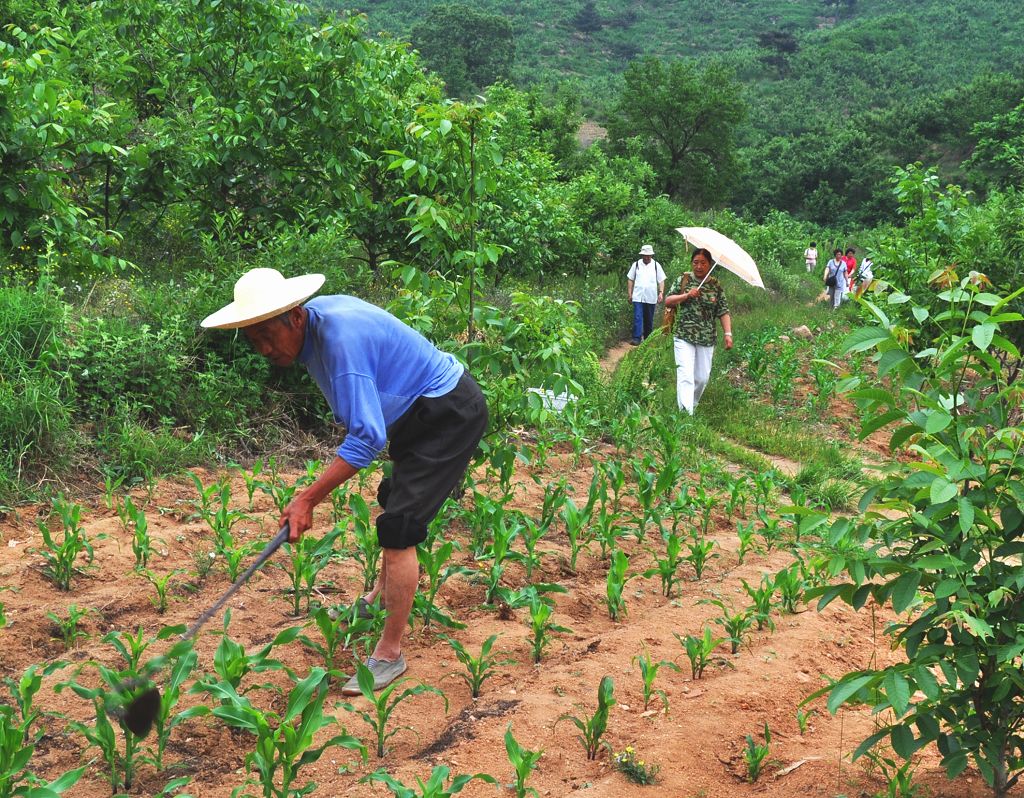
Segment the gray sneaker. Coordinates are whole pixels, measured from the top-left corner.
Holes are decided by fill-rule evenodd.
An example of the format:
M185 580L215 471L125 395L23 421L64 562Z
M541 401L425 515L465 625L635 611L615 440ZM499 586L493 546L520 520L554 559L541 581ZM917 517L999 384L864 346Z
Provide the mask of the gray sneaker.
M381 690L403 674L408 669L404 656L400 654L399 659L392 661L378 659L371 657L366 661L366 665L374 676L374 690ZM342 695L349 696L358 696L362 694L358 684L357 676L353 675L342 688Z

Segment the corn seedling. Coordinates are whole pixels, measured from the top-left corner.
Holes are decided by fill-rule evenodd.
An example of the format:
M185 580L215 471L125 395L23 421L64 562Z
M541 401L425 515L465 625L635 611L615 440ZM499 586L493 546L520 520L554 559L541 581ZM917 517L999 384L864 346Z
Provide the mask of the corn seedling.
M616 621L626 614L625 589L627 582L639 574L628 575L629 558L622 549L618 549L612 554L606 581L606 606L611 620Z
M150 762L157 771L163 770L165 752L172 730L183 721L206 713L206 707L196 706L174 715L174 710L180 699L183 685L196 666L198 657L189 640L184 650L178 649L180 655L175 656L170 660L169 676L162 688L159 707L154 718L154 729L156 740L156 748L150 750L145 759Z
M674 533L670 533L665 536L666 553L664 557L660 557L655 549L649 551L655 559L656 567L646 570L643 575L646 579L657 574L661 580L662 592L664 596L670 598L677 583L681 582L682 578L678 576L678 568L682 560L681 553L681 542L679 536Z
M756 531L754 520L746 523L737 521L737 534L739 542L738 554L738 564L742 565L748 552L756 548L754 538Z
M170 580L175 576L182 572L178 570L174 570L162 576L160 576L147 569L142 572L145 577L153 586L155 591L155 595L151 597L151 601L159 614L165 613L169 605L168 596L168 590L170 586Z
M626 481L626 475L621 463L617 460L611 459L599 464L599 467L607 483L608 489L611 493L612 497L612 510L615 515L619 515L622 494Z
M228 633L231 616L230 610L225 613L221 640L214 654L214 671L221 681L228 684L237 692L243 679L251 673L259 673L269 671L288 670L282 663L269 655L274 647L294 642L301 632L301 627L290 627L277 634L272 641L253 654L248 654L243 645L231 639ZM210 693L217 680L207 676L195 683L190 692L194 693L203 692ZM248 687L243 693L252 688Z
M341 672L338 667L340 654L345 649L343 628L347 619L345 613L326 607L321 607L313 614L312 618L307 624L307 629L315 625L320 633L320 640L315 640L304 634L300 634L297 639L304 645L321 656L328 679L340 676Z
M62 617L53 612L48 612L46 617L53 622L58 637L63 643L65 650L73 648L79 639L87 639L91 635L79 628L83 619L94 611L89 608L80 608L76 605L70 605L67 609L67 617Z
M187 473L195 486L198 496L193 502L198 517L204 520L208 521L213 512L213 500L221 491L224 484L220 482L216 482L206 487L199 476L193 472L189 471Z
M253 705L246 697L238 695L231 685L219 682L211 692L222 703L211 712L232 727L251 733L255 738L254 750L245 757L245 766L256 775L247 782L262 787L264 798L299 798L313 792L317 785L313 782L298 782L300 772L304 767L318 761L328 748L339 748L357 751L364 760L366 752L359 740L344 731L314 746L314 739L322 729L337 724L337 720L324 714L323 707L328 691L328 677L322 668L313 668L308 676L289 691L283 712L265 711Z
M747 609L737 611L731 606L719 599L706 599L697 603L711 605L719 608L722 614L713 619L715 623L721 626L728 636L727 639L730 643L731 653L735 655L748 636L749 631L754 622L751 612Z
M360 779L360 783L378 782L387 786L396 798L449 798L457 794L470 782L477 779L493 785L497 781L489 774L458 775L449 781L450 770L447 766L434 766L426 783L417 777L417 789L412 788L399 781L382 769L376 771Z
M371 522L369 505L359 493L351 493L348 500L349 511L353 526L354 547L351 552L351 556L359 563L362 569L363 585L363 590L370 590L376 581L380 572L381 549L378 540L375 528Z
M362 695L370 704L372 711L362 710L347 702L339 704L342 708L356 713L371 727L376 738L376 754L379 759L385 756L385 745L388 740L400 731L412 728L403 726L388 730L389 721L396 707L409 698L426 693L432 693L443 698L446 714L448 709L448 699L440 689L422 683L399 691L400 687L412 680L405 678L397 680L378 692L374 692L374 675L364 663L356 660L357 683Z
M508 658L502 658L491 652L498 635L491 635L482 645L480 655L475 657L458 641L446 636L441 637L447 642L467 672L450 673L448 676L457 675L465 681L471 690L471 696L474 700L479 697L483 683L492 676L498 667L514 664L515 660Z
M434 620L450 628L455 628L460 625L436 606L437 593L450 578L456 575L468 576L474 572L466 566L450 564L455 545L452 541L445 541L429 548L420 545L416 549L417 557L423 573L427 580L426 590L417 593L414 603L414 611L424 619L424 628L429 627Z
M718 501L715 494L706 490L702 483L695 488L694 492L693 503L700 515L700 538L706 538L709 532L712 519L712 512Z
M616 704L613 693L614 685L611 676L604 676L599 684L597 708L592 716L581 718L567 714L561 715L556 721L556 725L563 720L570 720L581 733L578 737L586 752L588 761L596 759L603 737L607 729L607 725L610 708Z
M335 525L343 527L342 539L349 523L348 512L348 504L350 492L348 482L331 491L330 497L332 512L332 518Z
M279 513L282 513L291 501L299 486L297 484L287 485L279 476L276 459L272 457L268 459L267 466L269 470L269 478L260 484L260 488L271 497Z
M509 521L502 519L498 526L494 528L492 542L478 559L490 560L490 566L482 570L487 590L485 594L484 603L489 605L493 603L507 564L511 561L521 561L522 555L512 550L512 543L518 537L522 527L518 520Z
M148 532L148 522L144 511L135 505L130 496L126 496L118 512L126 532L130 531L132 535L131 545L135 560L135 570L140 572L148 567L149 560L153 552L153 544Z
M815 715L819 713L814 709L807 710L797 709L795 714L798 725L798 729L801 736L805 735L809 728L810 719Z
M514 610L529 606L535 596L541 596L551 593L565 593L569 591L564 587L554 583L536 583L524 587L513 589L502 586L497 592L498 603L503 610Z
M687 544L687 554L682 558L694 568L695 579L700 580L709 561L718 557L718 553L712 553L716 545L714 541L694 537Z
M567 495L567 481L565 477L561 477L558 481L548 483L544 491L539 522L539 526L546 531L550 527L559 511L566 501Z
M759 510L757 513L762 525L759 531L764 542L766 551L771 552L780 540L782 533L781 523L779 519L769 517L765 511Z
M331 531L319 538L312 535L304 535L295 543L283 544L288 560L285 569L288 574L291 585L292 603L292 615L297 617L305 601L305 613L309 613L311 598L315 588L318 575L330 562L335 555L335 544L340 533L339 527L335 527Z
M780 597L779 604L786 613L797 613L797 603L802 600L805 587L805 581L801 573L801 563L795 561L792 565L779 571L775 577L774 586Z
M575 572L579 553L586 544L584 531L589 521L589 513L587 509L578 507L572 498L567 498L561 509L561 516L565 524L567 537L570 547L570 557L569 566Z
M658 513L657 507L661 497L658 492L658 480L657 473L653 470L657 465L649 454L642 460L633 460L632 465L636 487L635 495L641 511L636 516L636 528L635 535L638 541L642 543L646 537L646 530L648 523L654 521Z
M104 476L104 486L103 501L105 508L109 511L114 512L117 506L116 493L123 485L125 478L123 475L115 476L107 472Z
M755 511L766 511L769 505L775 484L781 476L777 470L773 468L763 472L752 472L752 478L754 483Z
M683 647L690 663L691 671L691 679L696 680L702 678L704 671L711 661L711 656L717 646L724 642L724 638L713 638L711 627L706 626L701 638L686 634L685 638L674 632L673 634Z
M677 490L670 493L672 497L665 507L668 515L671 519L671 534L678 534L680 526L686 521L692 518L695 514L695 510L692 504L691 498L687 490Z
M737 511L746 516L746 507L748 499L750 484L746 477L742 475L739 475L729 483L729 499L726 506L726 515L731 517Z
M52 782L46 782L27 769L41 734L30 734L27 723L17 721L12 707L0 703L0 798L47 798L60 795L78 782L85 770L86 766L68 772Z
M534 751L523 748L512 734L512 725L510 722L506 729L504 740L508 759L513 766L516 780L513 786L516 798L524 798L531 793L535 798L539 798L539 794L535 788L526 787L526 782L530 775L536 768L538 763L544 752L540 750Z
M745 591L753 603L750 609L753 618L756 622L758 631L762 630L767 626L771 631L775 631L775 625L771 617L775 587L774 581L767 575L763 575L759 587L752 587L746 580L740 579Z
M192 557L195 568L195 574L197 582L202 582L210 572L216 560L216 552L213 550L208 550L201 548L194 551Z
M874 751L869 751L865 754L877 768L886 782L885 798L914 798L921 794L922 788L918 785L912 784L916 769L916 765L912 759L905 759L901 764L893 757Z
M746 777L749 783L753 783L757 781L763 770L770 752L771 734L766 722L764 728L764 743L756 743L752 735L745 735L746 746L743 752L743 757L746 770Z
M77 566L78 559L83 556L87 566L93 562L93 549L80 522L81 506L65 499L61 494L52 500L52 508L60 518L62 526L62 537L59 544L51 532L47 521L39 520L37 525L42 536L45 548L34 550L44 558L43 574L52 581L59 590L70 591L73 576L81 571Z
M642 691L644 703L644 711L648 711L650 702L655 695L661 698L663 710L667 715L669 705L667 696L664 690L654 688L654 682L661 667L667 667L679 673L679 667L670 661L663 660L656 662L652 661L648 652L644 649L641 654L634 657L633 663L639 666L642 682Z
M551 619L554 609L553 604L539 595L531 586L531 592L527 601L530 617L531 635L530 639L532 660L535 664L540 662L544 651L551 642L551 636L552 632L565 633L570 633L571 629L554 623Z
M527 581L532 580L533 571L541 566L541 562L544 552L538 551L537 547L546 532L545 528L528 516L519 516L522 526L521 536L525 550L522 560Z
M253 464L251 471L241 468L239 470L245 484L247 499L247 509L251 512L254 508L254 497L256 489L262 486L262 481L260 478L263 472L264 464L262 459L257 459Z
M41 687L43 677L47 676L64 667L66 663L57 661L44 666L33 664L28 667L17 681L10 677L4 677L3 681L11 697L9 706L6 702L0 703L0 711L4 708L17 709L20 717L20 725L26 733L40 715L34 708L34 700ZM0 773L6 772L0 769Z

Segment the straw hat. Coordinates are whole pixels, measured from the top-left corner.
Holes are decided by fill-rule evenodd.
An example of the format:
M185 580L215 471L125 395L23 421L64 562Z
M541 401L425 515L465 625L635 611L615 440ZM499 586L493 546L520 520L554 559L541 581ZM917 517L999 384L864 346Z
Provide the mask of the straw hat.
M651 256L655 255L652 245L647 244L642 246L639 254L642 256L646 255Z
M326 280L323 274L310 274L286 279L276 268L256 268L247 272L238 279L234 288L234 301L205 318L200 325L205 328L235 329L255 324L280 314L300 304L317 292Z

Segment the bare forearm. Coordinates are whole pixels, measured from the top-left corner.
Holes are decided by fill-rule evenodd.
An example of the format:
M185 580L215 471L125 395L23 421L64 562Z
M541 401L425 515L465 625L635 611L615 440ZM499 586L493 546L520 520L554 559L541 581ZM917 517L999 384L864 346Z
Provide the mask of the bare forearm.
M331 463L319 477L300 494L310 505L315 506L321 502L336 488L356 474L359 470L337 455Z

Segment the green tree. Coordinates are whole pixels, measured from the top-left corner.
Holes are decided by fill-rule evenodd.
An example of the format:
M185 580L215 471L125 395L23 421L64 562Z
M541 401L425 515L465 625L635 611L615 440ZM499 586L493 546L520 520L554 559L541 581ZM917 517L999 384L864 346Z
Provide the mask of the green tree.
M515 57L515 45L511 23L502 15L486 13L466 3L446 3L432 7L425 17L410 29L410 39L422 56L426 64L443 78L449 94L454 97L467 97L500 80L510 76Z
M1020 185L1024 179L1024 101L1008 113L997 115L990 121L977 123L971 131L971 135L977 142L976 148L970 159L968 164L980 166L994 177L996 182L1001 186Z
M685 61L663 62L651 56L630 63L624 75L624 86L608 123L609 139L615 152L634 153L650 164L658 177L660 189L673 198L704 204L723 204L728 197L736 171L735 133L746 112L740 86L729 67L715 60L704 65Z

